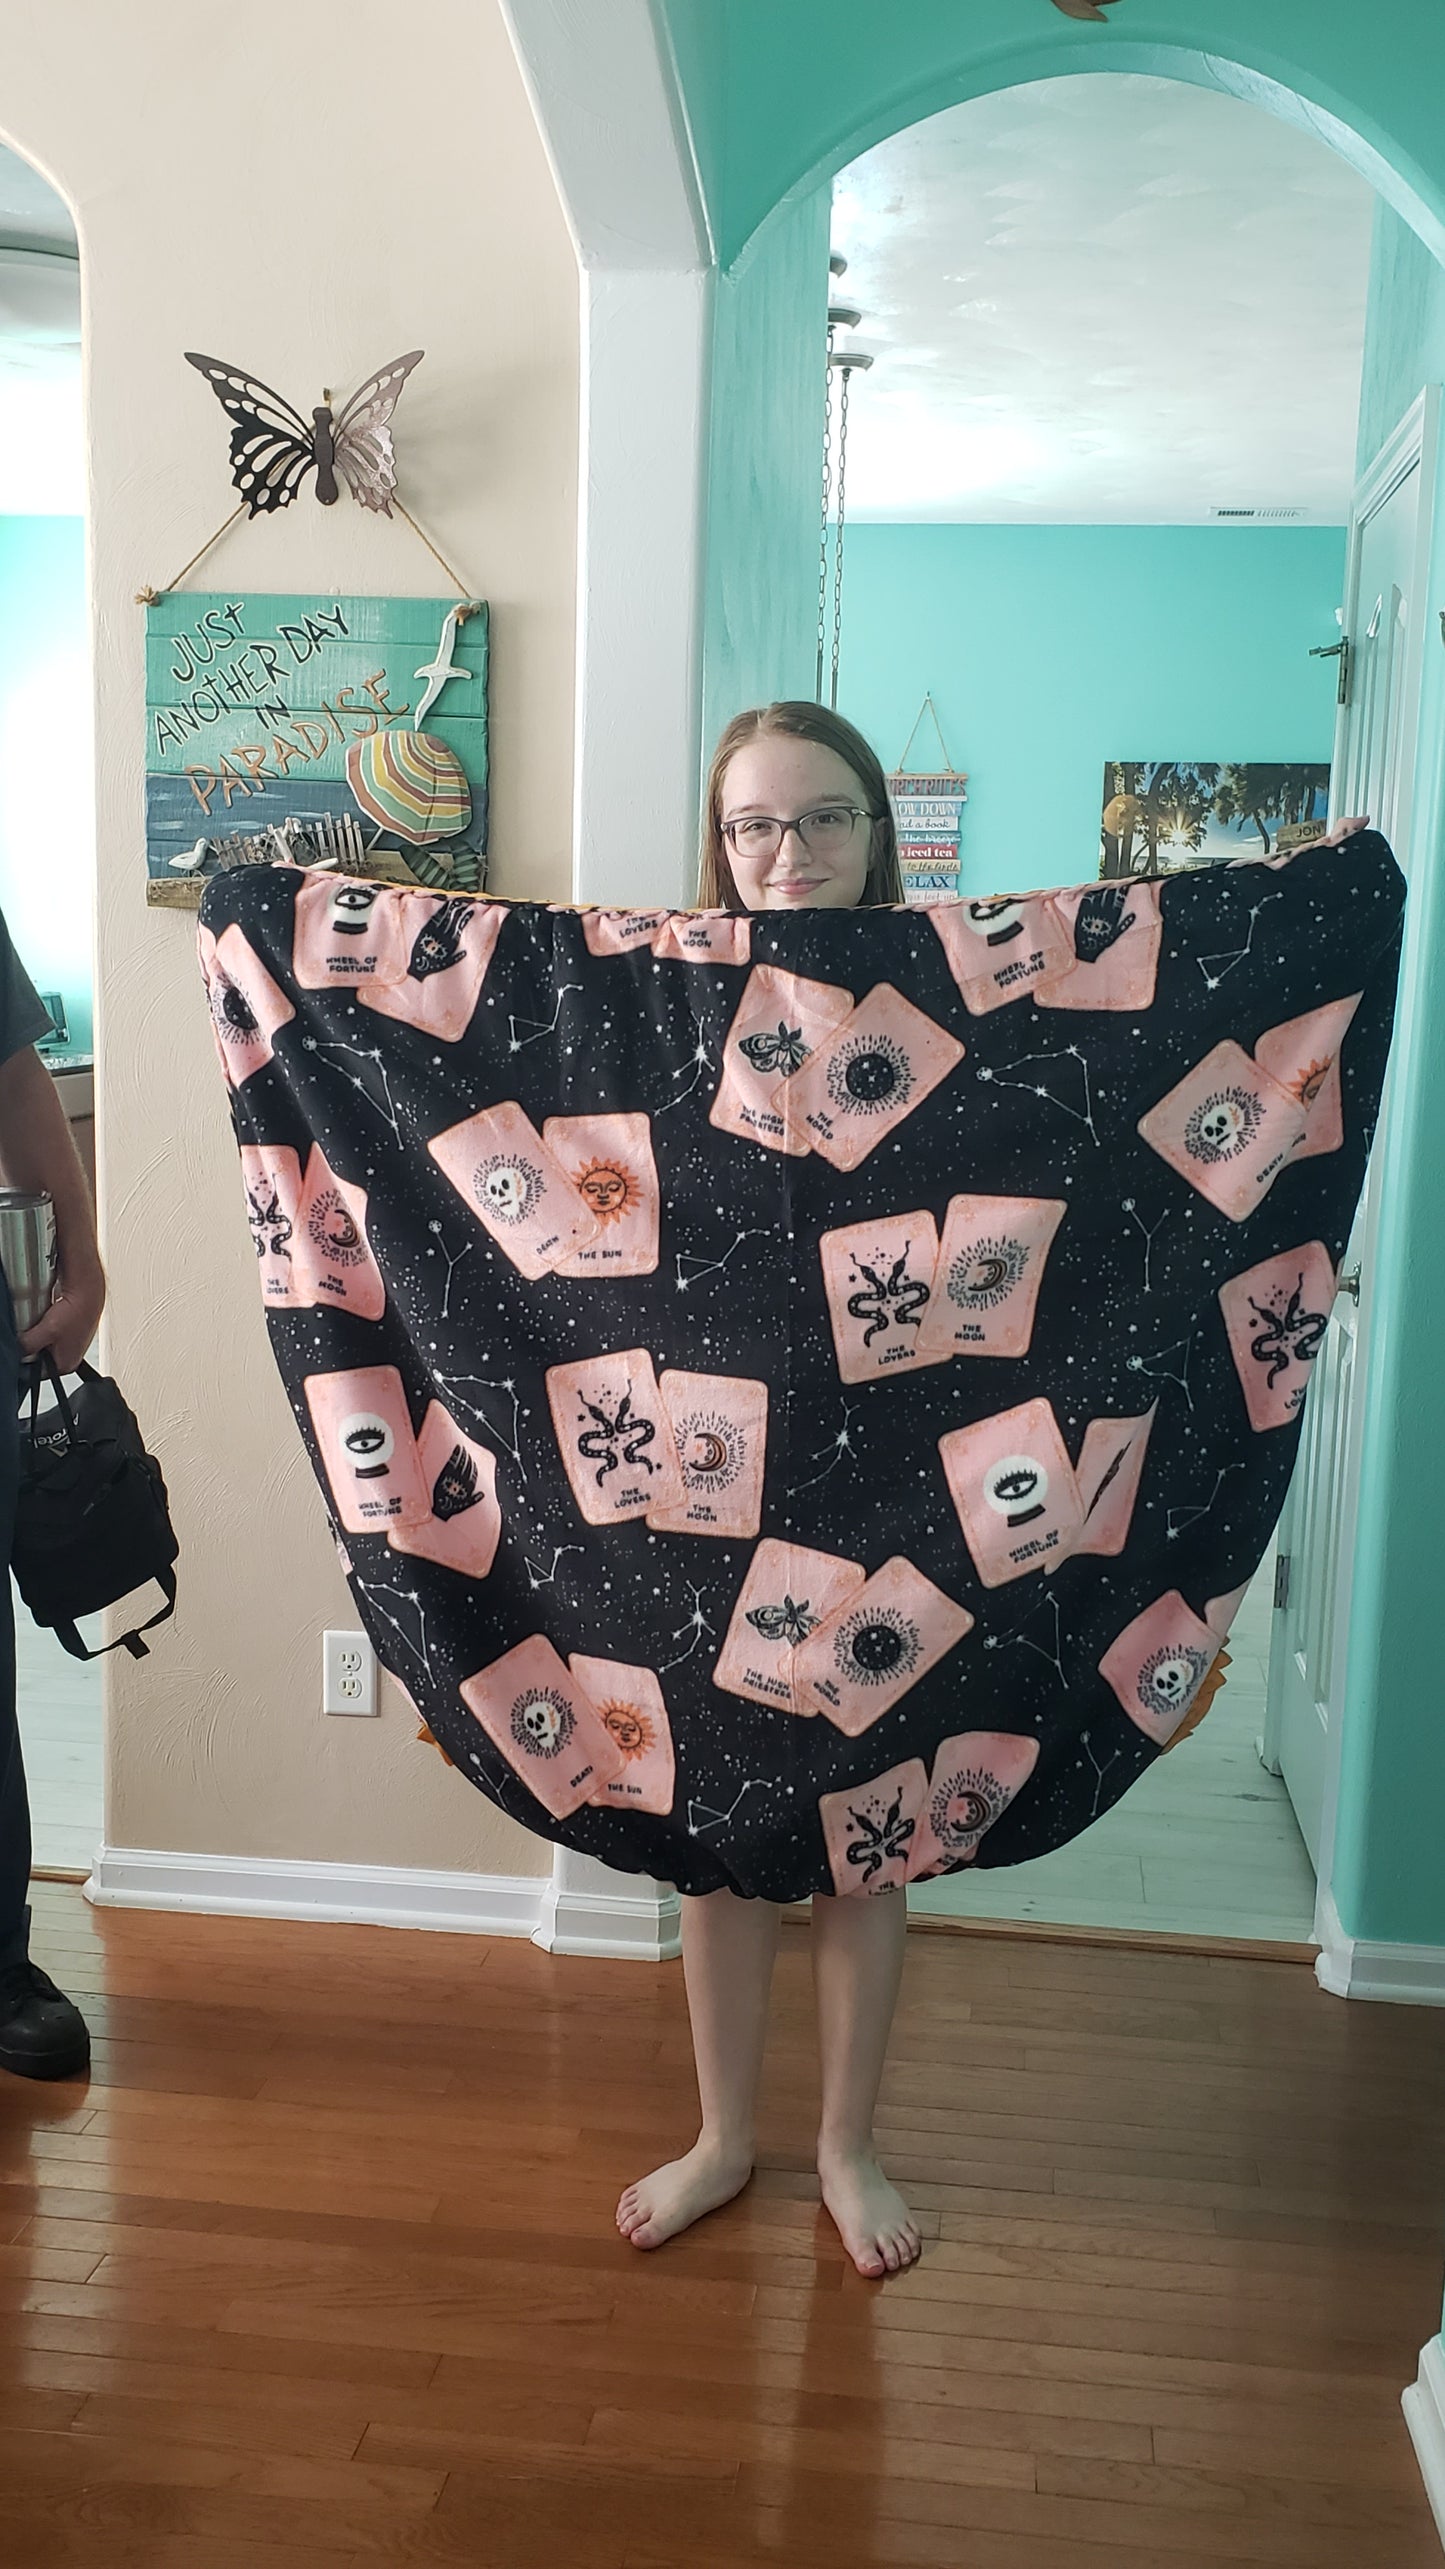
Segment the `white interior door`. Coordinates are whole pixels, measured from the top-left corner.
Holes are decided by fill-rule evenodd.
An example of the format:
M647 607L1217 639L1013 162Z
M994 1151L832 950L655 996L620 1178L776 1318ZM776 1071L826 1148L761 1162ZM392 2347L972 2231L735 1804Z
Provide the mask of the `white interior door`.
M1282 1774L1317 1875L1327 1884L1346 1657L1372 1248L1378 1213L1378 1187L1367 1182L1309 1393L1299 1455L1281 1525L1263 1755L1267 1764ZM1410 808L1427 607L1426 576L1435 485L1439 393L1432 387L1414 406L1363 477L1353 502L1347 556L1343 670L1332 783L1333 814L1369 813L1408 871Z

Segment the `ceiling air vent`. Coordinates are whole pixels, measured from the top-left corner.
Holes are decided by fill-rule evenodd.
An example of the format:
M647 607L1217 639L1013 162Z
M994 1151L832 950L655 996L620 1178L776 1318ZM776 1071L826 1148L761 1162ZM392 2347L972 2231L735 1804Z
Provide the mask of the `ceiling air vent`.
M1305 510L1298 506L1250 507L1214 506L1209 513L1216 520L1230 521L1283 522L1297 520L1305 516Z

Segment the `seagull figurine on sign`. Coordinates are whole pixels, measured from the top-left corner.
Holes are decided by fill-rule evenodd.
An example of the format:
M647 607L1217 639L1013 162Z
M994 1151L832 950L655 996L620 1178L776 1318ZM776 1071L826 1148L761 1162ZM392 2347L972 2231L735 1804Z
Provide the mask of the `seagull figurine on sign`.
M468 605L459 604L448 611L444 619L434 659L413 673L417 679L425 682L425 688L413 718L413 729L420 730L426 715L448 681L453 678L465 678L473 674L454 657L460 622L472 611Z
M323 505L333 505L338 496L338 470L360 505L389 515L397 481L390 423L404 382L425 353L420 348L393 360L370 377L334 416L329 391L313 411L310 425L278 393L236 367L192 351L184 356L207 380L231 423L231 478L251 517L290 506L309 472L316 473L315 497Z

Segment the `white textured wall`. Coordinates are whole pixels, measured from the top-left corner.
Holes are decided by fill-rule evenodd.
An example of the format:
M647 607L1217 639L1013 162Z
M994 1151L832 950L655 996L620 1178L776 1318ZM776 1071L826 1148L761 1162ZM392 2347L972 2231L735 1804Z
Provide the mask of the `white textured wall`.
M324 1721L319 1709L320 1630L355 1617L265 1341L225 1105L193 962L193 922L144 906L142 584L164 584L230 508L224 419L180 352L195 347L249 367L303 407L415 344L428 350L398 412L402 496L494 611L494 883L504 892L566 897L570 876L570 759L575 553L577 288L574 258L494 0L433 0L407 11L373 0L201 12L176 0L0 2L0 123L66 195L79 223L86 308L98 791L98 1031L102 1225L112 1284L108 1355L166 1468L182 1545L182 1611L140 1665L121 1658L111 1677L108 1838L115 1845L542 1873L548 1856L414 1741L415 1724L393 1689L378 1722ZM303 498L278 520L237 526L202 570L207 584L437 593L441 577L408 528Z

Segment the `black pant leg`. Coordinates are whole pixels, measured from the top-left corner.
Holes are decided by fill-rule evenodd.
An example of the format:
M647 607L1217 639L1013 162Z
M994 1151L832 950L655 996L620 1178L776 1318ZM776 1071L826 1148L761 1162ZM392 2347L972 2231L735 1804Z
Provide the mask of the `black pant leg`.
M18 1359L8 1294L0 1290L0 1959L18 1944L23 1951L28 1928L27 1897L31 1863L30 1815L18 1725L13 1600L9 1569L12 1547L18 1467Z

